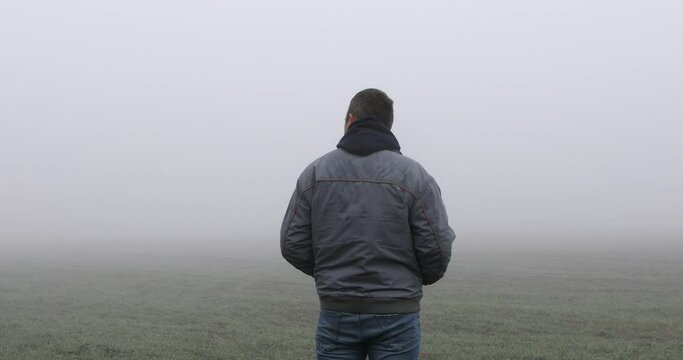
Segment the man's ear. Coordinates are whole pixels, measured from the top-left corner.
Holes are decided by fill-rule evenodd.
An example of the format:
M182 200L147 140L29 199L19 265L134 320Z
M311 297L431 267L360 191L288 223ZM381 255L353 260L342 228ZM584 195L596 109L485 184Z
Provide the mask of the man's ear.
M357 120L357 116L351 113L348 113L346 119L345 118L344 129L345 131L348 130L349 126L355 121Z
M346 123L349 125L358 119L358 117L352 113L349 113L347 114Z

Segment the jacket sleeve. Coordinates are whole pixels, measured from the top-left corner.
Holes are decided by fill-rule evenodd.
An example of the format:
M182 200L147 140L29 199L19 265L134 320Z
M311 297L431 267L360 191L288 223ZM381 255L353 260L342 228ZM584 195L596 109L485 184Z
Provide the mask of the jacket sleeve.
M308 275L313 276L314 266L314 261L312 244L311 221L311 214L309 202L306 196L310 194L312 187L302 188L301 181L299 181L290 201L285 214L281 228L280 237L280 243L281 253L284 259L296 268Z
M429 285L435 283L444 276L451 257L451 247L456 235L449 225L446 210L441 195L440 189L434 179L429 175L418 191L410 213L410 224L413 241L413 245L422 276L424 285Z

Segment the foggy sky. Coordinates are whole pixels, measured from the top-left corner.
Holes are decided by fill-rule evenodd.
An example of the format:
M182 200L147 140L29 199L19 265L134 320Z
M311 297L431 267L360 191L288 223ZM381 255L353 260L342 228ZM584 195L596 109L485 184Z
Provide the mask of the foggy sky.
M350 97L367 86L383 89L395 102L394 131L405 155L421 162L440 184L458 243L513 247L528 244L572 244L681 242L683 233L683 135L683 5L677 1L460 1L456 2L356 1L281 1L230 2L210 1L3 1L0 6L0 244L3 248L74 244L94 246L192 244L208 241L241 248L256 243L278 245L279 226L298 174L313 160L336 147Z

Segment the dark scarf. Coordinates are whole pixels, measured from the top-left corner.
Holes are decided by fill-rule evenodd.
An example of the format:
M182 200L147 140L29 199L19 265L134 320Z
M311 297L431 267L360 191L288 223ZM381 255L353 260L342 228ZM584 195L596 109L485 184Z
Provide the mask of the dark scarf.
M378 151L385 150L390 150L400 154L400 146L397 140L393 134L379 119L372 117L366 117L353 122L348 129L337 145L337 147L355 155L365 156Z

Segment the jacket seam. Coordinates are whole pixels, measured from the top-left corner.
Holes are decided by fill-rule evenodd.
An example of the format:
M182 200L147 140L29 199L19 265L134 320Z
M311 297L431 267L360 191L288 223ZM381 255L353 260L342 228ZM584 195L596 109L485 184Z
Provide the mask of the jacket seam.
M421 211L422 211L428 223L433 235L439 249L440 261L439 272L438 276L443 271L444 259L443 248L438 236L434 229L433 223L430 218L425 209L423 201L413 192L409 190L400 184L395 182L379 180L355 179L317 179L316 182L360 182L380 184L384 184L393 185L406 192L413 196L418 203Z
M362 182L380 184L384 184L393 185L410 194L415 198L419 200L419 197L412 191L400 184L395 182L379 180L354 179L353 179L317 179L316 182Z

